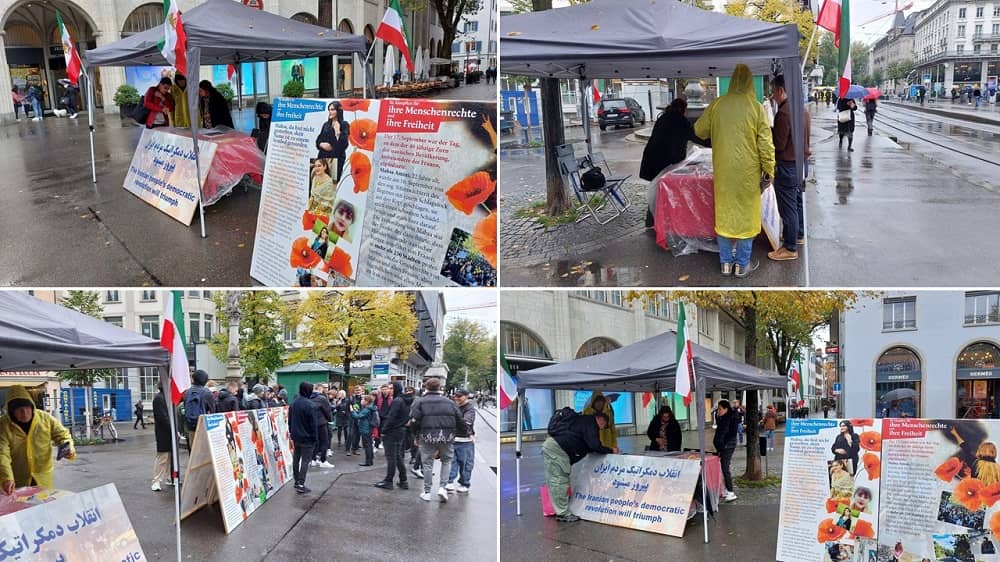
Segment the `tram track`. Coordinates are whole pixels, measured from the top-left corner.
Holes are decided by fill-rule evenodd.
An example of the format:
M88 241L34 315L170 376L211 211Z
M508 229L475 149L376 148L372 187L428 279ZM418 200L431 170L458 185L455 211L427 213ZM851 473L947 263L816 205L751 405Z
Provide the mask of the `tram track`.
M876 124L890 128L910 137L917 139L922 143L927 143L957 154L994 166L1000 167L1000 161L996 158L992 159L960 149L955 146L940 142L931 138L929 132L902 120L886 115L886 111L880 111L876 116L875 120Z

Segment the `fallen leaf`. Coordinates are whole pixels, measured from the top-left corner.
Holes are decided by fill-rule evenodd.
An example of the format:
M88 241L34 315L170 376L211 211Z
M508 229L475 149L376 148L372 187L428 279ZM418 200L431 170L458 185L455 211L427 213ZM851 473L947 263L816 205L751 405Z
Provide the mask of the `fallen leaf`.
M239 245L238 243L238 248L241 248L245 247L245 243L240 243Z
M591 30L596 31L600 29L600 26L595 24L596 25L592 25Z
M514 37L522 35L522 33L520 32L514 31L510 31L512 32L508 32L507 35L509 37Z
M690 275L684 275L680 277L677 280L683 282L688 280L690 277Z
M563 278L564 278L568 276L569 274L570 273L565 273L560 276Z

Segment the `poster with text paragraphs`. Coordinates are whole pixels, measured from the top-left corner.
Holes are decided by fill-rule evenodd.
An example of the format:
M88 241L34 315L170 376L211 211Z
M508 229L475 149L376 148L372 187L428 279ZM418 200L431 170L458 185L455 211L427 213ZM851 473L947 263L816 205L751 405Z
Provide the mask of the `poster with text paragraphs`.
M128 562L140 562L148 560L139 543L137 536L114 484L107 484L97 488L66 496L0 517L0 560L11 561L81 562L106 562L110 560Z
M192 139L188 136L174 134L171 128L144 129L125 178L123 187L144 201L187 226L191 223L200 198L198 176ZM216 143L199 140L199 157L201 184L205 184L217 147Z
M785 562L875 562L877 542L884 531L879 525L880 489L884 497L886 487L883 454L883 419L790 419L786 428L778 538L776 559Z
M268 286L496 286L496 195L497 167L496 102L419 100L309 99L276 98L274 106L251 271L251 277Z
M596 522L679 537L683 535L700 469L700 460L679 456L599 455L592 454L573 465L571 475L571 490L570 511L583 519Z

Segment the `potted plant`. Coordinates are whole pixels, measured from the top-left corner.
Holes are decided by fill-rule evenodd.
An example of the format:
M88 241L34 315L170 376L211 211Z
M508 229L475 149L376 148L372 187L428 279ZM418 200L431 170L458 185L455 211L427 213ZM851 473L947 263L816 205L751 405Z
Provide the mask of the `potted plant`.
M119 86L112 100L119 108L120 117L123 118L131 117L140 102L140 94L133 86L126 84Z
M465 74L461 72L456 72L452 75L453 83L453 87L459 87L465 79Z
M282 91L282 96L292 98L302 98L304 94L304 85L302 82L295 80L290 80L284 84Z
M235 94L230 84L228 83L220 83L215 85L216 90L222 95L231 108L232 106L232 101L235 96Z

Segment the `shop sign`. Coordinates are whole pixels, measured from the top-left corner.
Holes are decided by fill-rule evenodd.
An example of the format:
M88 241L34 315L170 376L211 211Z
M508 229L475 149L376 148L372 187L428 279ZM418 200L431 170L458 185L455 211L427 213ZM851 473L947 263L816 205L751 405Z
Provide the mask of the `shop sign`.
M918 382L922 379L921 371L918 370L914 371L901 371L879 372L876 375L876 383L901 382L908 382L913 381Z
M962 380L985 379L1000 378L1000 369L974 368L976 369L957 369L957 379Z

